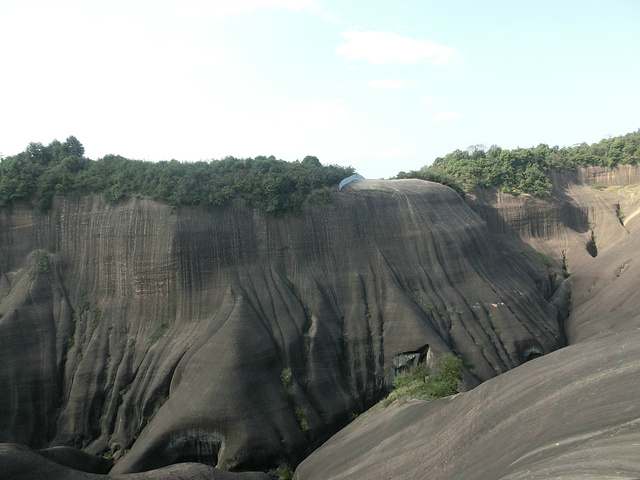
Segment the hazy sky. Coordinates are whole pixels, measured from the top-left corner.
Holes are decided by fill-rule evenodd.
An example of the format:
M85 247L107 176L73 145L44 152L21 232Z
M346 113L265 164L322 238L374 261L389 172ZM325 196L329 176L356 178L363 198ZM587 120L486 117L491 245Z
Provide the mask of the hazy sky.
M353 165L366 178L387 177L431 163L436 157L477 143L509 148L596 142L608 135L619 135L640 129L640 0L587 1L539 0L478 1L384 0L55 0L0 0L0 152L5 156L23 151L29 142L45 142L74 135L84 144L87 156L96 159L110 153L147 160L193 160L270 155L290 161L314 154L325 164Z

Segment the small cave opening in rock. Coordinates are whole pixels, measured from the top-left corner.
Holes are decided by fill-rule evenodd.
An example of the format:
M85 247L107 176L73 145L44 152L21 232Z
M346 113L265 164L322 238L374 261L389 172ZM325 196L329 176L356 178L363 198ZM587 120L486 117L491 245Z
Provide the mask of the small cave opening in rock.
M534 348L526 351L523 356L524 362L527 362L536 358L538 358L544 355L544 353L540 350L538 350Z
M158 461L157 465L168 465L180 463L199 463L215 467L218 465L221 450L225 447L225 439L223 434L217 431L207 429L193 428L187 428L173 435L165 445L155 453Z
M395 356L392 361L392 369L387 374L384 380L384 384L386 389L386 394L392 387L394 378L401 374L406 372L426 360L427 354L430 346L427 344L414 351L405 352Z
M517 342L516 347L521 363L525 363L534 359L540 357L544 355L544 351L542 347L538 341L534 339L528 339L528 340Z

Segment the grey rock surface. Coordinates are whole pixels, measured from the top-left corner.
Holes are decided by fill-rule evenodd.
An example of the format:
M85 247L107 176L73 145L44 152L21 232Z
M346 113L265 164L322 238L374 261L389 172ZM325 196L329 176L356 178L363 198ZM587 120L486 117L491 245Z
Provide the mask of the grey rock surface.
M570 346L535 360L482 384L471 391L433 402L414 401L401 405L392 406L381 412L364 414L318 449L299 466L294 477L299 480L323 479L465 479L502 480L555 478L570 479L640 478L640 405L637 401L640 391L640 334L630 337L612 332L585 342Z
M0 390L0 441L39 447L70 446L115 458L114 475L150 470L181 462L201 462L226 470L265 470L286 463L295 465L325 439L377 401L384 392L396 355L425 350L429 356L453 352L465 360L463 387L468 389L526 362L528 352L550 353L565 343L557 309L550 299L554 280L531 247L495 233L454 191L442 185L414 180L386 182L359 180L334 193L332 204L306 205L302 215L275 217L239 201L213 210L186 207L171 215L168 206L135 199L116 205L105 204L100 196L56 198L48 215L19 207L0 211L0 381L9 388Z
M565 311L568 346L483 383L472 391L429 403L414 401L363 415L324 444L296 469L296 480L361 478L374 479L534 479L551 478L574 479L640 479L640 403L640 310L638 254L640 247L638 167L621 167L616 171L594 168L556 179L556 196L543 200L484 192L470 203L487 220L491 230L522 241L551 257L550 271L556 268L563 253L571 259L572 273L554 295L568 300L570 308ZM597 237L598 254L594 257L586 251L592 228ZM579 217L587 218L587 228L579 228Z
M183 463L162 468L147 472L110 476L78 470L57 462L51 459L59 460L62 455L65 463L82 464L86 466L89 461L95 463L100 460L95 459L89 460L87 454L75 449L75 453L70 451L54 453L53 457L34 451L23 445L5 443L0 445L0 470L3 480L104 480L108 479L117 480L268 480L273 478L264 473L256 472L235 473L223 471L213 467L196 463Z

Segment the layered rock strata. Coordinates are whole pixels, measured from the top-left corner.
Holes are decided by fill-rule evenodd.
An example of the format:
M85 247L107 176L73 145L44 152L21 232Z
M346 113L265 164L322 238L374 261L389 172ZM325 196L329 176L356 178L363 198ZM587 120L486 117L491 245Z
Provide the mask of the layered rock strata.
M429 358L451 351L465 360L463 387L470 388L563 345L564 336L557 309L550 301L553 280L533 249L497 237L455 192L442 185L414 180L388 182L359 180L335 193L331 204L307 204L301 215L273 217L240 201L212 210L185 207L173 215L167 206L136 198L117 205L105 204L100 196L57 198L46 216L21 207L0 211L0 381L9 388L0 390L0 440L40 448L63 444L117 459L112 474L137 472L194 460L226 470L268 469L284 462L295 464L327 437L378 400L385 391L399 355L420 352Z

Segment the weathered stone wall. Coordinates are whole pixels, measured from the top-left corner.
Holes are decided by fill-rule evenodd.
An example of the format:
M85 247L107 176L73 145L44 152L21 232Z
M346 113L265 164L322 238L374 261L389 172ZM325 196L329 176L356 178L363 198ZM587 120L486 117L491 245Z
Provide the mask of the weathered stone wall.
M36 447L71 444L96 454L111 449L120 458L113 472L133 472L193 459L228 469L265 468L286 460L296 464L312 448L378 399L395 356L427 347L433 355L452 351L465 359L464 381L468 388L524 362L523 352L533 345L545 354L564 344L556 310L545 298L551 279L533 250L524 245L519 252L497 238L478 215L447 186L411 180L391 182L358 181L333 194L332 204L307 205L301 215L273 217L240 201L217 209L183 208L172 216L169 207L141 199L110 206L98 196L58 198L46 216L20 207L0 212L0 382L11 387L0 390L0 441L21 443Z

